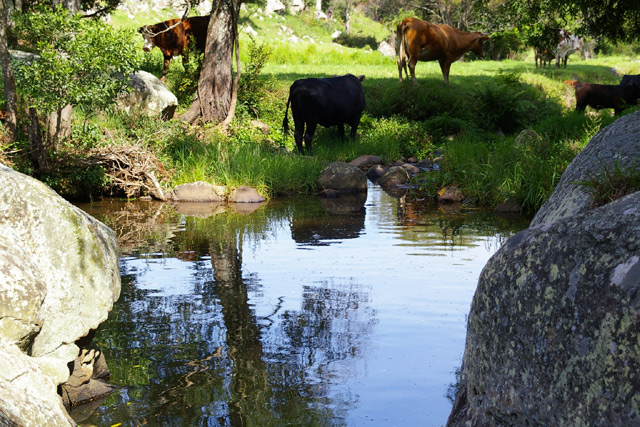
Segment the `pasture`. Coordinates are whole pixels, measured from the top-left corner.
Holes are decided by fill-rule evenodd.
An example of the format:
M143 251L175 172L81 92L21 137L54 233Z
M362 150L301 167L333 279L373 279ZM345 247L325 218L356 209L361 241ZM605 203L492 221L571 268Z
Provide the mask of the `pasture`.
M115 113L90 118L88 125L82 116L74 119L90 132L78 133L75 148L99 144L140 145L156 153L169 172L165 179L166 187L199 179L227 186L251 185L268 197L282 194L314 192L316 176L329 161L349 161L362 154L377 154L390 163L402 157L439 158L441 169L421 176L422 191L431 196L442 186L455 183L479 205L491 207L506 200L518 201L528 211L536 211L550 194L568 163L598 130L615 120L610 109L576 114L574 90L564 82L570 80L617 85L623 74L640 74L640 62L630 56L601 56L585 61L577 54L570 56L567 68L535 68L532 50L519 55L519 60L474 60L468 55L451 66L450 86L446 87L437 62L418 62L416 68L417 86L409 80L399 83L396 61L371 49L371 45L384 39L396 28L394 24L382 25L354 13L351 33L344 43L363 47L349 47L331 42L331 32L342 28L338 22L326 23L315 21L310 14L264 17L255 9L243 11L240 43L243 72L235 120L226 133L211 125L187 130L177 119L167 122ZM283 134L282 123L290 85L297 79L345 74L364 75L366 105L356 140L342 143L335 128L318 128L313 141L314 157L296 155L293 133ZM180 60L172 60L167 77L167 86L177 94L180 102L178 113L188 108L198 74L185 72ZM130 19L120 11L113 16L113 25L133 28L173 17L167 16ZM160 77L163 65L162 53L155 49L145 55L143 68ZM266 135L251 123L257 119L271 129ZM532 131L526 139L516 138L525 128ZM249 26L258 33L250 37L244 30ZM109 138L94 138L99 133Z
M256 64L249 54L252 49L265 53L251 94L241 93L234 130L228 138L220 136L214 138L217 147L212 154L207 140L197 142L200 155L189 153L182 147L176 166L175 182L184 182L194 178L194 170L200 179L255 185L268 195L281 193L314 191L315 175L329 161L348 161L363 154L376 154L391 162L402 157L441 158L441 171L426 174L421 181L424 192L432 195L443 185L457 183L478 205L493 206L506 200L519 201L528 211L534 211L546 200L565 168L575 155L599 129L615 120L610 110L576 113L574 90L564 82L574 80L617 85L622 74L640 74L640 63L624 56L608 56L584 61L576 54L570 56L568 68L535 68L532 50L520 60L465 60L454 63L451 68L450 87L446 87L437 62L419 62L416 68L417 86L408 81L399 84L395 58L387 58L369 48L350 48L333 43L289 43L276 37L262 38L241 36L241 55L245 70ZM335 128L319 128L314 139L314 157L283 156L271 147L284 146L295 152L293 134L283 135L281 127L289 87L295 80L310 77L327 77L346 74L363 75L366 105L357 140L342 144ZM253 118L270 125L270 135L262 135L248 124ZM536 138L516 142L517 135L525 129L534 130ZM180 61L172 61L173 76L182 77ZM237 159L232 162L220 161L220 156ZM233 170L215 170L232 163ZM239 154L243 150L252 151L253 155ZM295 170L298 178L288 177ZM158 72L159 62L151 68Z

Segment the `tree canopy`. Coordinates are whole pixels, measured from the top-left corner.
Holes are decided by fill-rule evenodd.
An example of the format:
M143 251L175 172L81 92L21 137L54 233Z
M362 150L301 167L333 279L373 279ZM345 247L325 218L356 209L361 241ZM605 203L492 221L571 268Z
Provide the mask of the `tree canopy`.
M572 30L581 35L588 35L595 38L606 38L612 41L619 41L630 42L640 38L640 3L636 0L539 0L535 1L523 0L483 0L484 6L499 11L494 15L503 18L506 24L514 26L544 26L554 28L564 28Z

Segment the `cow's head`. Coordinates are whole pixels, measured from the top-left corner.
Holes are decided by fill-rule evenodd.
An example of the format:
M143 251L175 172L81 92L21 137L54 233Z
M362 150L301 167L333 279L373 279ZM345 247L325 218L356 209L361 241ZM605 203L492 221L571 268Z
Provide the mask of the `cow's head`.
M484 42L489 40L489 36L481 33L477 33L477 37L474 43L473 42L473 47L470 49L473 53L479 57L484 57L483 45L483 41Z
M150 26L146 24L146 26L141 27L137 30L142 34L144 43L143 46L143 51L147 52L151 51L155 46L154 36L155 36Z

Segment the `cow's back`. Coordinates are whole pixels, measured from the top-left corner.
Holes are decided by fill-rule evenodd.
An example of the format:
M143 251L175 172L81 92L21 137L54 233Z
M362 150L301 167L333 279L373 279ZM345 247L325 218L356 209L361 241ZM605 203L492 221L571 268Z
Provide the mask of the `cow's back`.
M189 35L193 35L194 39L196 43L196 48L201 51L204 51L206 43L208 27L210 19L210 16L198 16L194 17L188 18L188 29L185 29L185 32Z
M291 108L294 119L306 122L314 122L326 127L347 123L351 125L360 119L365 106L365 97L361 82L357 77L349 74L344 76L318 79L317 78L301 79L294 82L290 89Z
M210 16L198 16L196 17L190 17L181 22L180 19L172 19L150 26L149 29L152 33L156 34L153 38L155 46L161 49L165 56L173 56L182 55L190 40L192 34L196 42L196 48L200 50L204 50Z
M607 85L588 83L578 83L575 87L576 103L576 107L583 110L587 105L597 109L600 108L613 108L617 111L626 105L635 105L640 97L640 86L634 85Z
M633 84L638 85L640 86L640 75L624 75L621 80L620 85L629 85Z

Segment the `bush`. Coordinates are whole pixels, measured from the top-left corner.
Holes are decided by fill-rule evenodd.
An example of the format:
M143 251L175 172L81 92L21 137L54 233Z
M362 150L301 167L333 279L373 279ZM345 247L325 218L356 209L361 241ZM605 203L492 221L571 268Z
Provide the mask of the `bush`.
M261 102L266 95L268 85L265 80L260 77L260 73L273 51L271 47L265 43L258 44L252 41L249 46L249 62L244 64L244 69L241 74L238 90L238 108L246 110L256 117L260 115Z
M365 35L361 34L351 34L341 33L334 41L339 44L349 47L354 48L363 48L367 47L373 50L377 50L377 44L376 39L372 36Z

